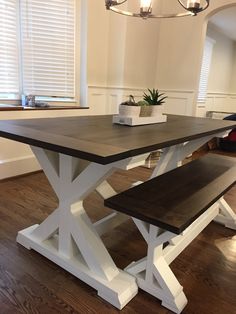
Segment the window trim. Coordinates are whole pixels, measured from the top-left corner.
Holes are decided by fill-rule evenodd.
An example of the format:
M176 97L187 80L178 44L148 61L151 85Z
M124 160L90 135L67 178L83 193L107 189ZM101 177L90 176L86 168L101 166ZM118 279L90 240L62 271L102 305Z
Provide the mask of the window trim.
M75 98L64 97L48 97L43 99L50 103L63 103L67 106L71 106L72 103L77 105L86 107L87 101L80 103L81 97L81 91L84 91L83 84L80 78L86 79L86 87L87 85L87 4L86 0L75 0L75 13L76 17L75 34ZM0 102L8 101L17 101L21 103L21 96L23 93L23 83L22 60L22 56L21 23L20 10L21 0L17 2L18 17L17 21L18 27L18 31L17 35L19 48L19 80L20 94L12 94L0 93ZM85 89L85 92L82 92L87 94L87 89ZM87 96L83 97L87 99ZM76 39L79 38L79 40Z
M206 102L207 94L207 90L210 72L212 59L213 52L214 46L216 42L215 40L207 36L206 37L204 43L203 53L201 63L201 67L199 81L197 99L197 103L204 103ZM208 65L207 69L202 67L204 63L206 45L210 45L211 46L207 49L210 49L210 56L208 60ZM202 74L203 70L205 72L204 75L204 81L208 81L207 82L206 84L203 84L202 79ZM203 93L204 97L201 96Z

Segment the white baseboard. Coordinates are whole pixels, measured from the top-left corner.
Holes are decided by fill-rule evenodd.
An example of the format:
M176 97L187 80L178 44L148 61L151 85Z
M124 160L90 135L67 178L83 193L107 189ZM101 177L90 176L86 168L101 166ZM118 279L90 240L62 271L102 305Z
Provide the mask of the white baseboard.
M3 179L20 175L40 170L41 168L34 155L28 155L30 156L26 156L17 158L8 159L6 160L2 160L0 164L0 180Z

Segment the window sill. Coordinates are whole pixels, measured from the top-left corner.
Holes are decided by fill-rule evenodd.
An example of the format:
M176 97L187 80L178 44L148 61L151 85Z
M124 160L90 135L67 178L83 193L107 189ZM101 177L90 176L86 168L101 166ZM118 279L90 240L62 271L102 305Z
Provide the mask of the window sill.
M89 109L89 107L70 106L57 106L39 107L23 107L18 105L14 105L0 104L0 111L16 111L33 110L64 110L81 109Z

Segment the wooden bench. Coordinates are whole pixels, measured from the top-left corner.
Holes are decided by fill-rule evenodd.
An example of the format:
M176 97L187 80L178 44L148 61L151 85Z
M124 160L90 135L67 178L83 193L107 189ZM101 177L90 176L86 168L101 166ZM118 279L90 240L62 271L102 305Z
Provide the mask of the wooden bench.
M105 200L105 205L116 210L154 225L177 234L181 233L189 226L208 208L214 203L232 187L236 179L236 163L233 158L220 157L212 155L208 155L169 172L123 192Z
M232 158L212 155L210 154L202 158L189 163L141 184L105 200L105 205L115 210L131 216L148 245L147 256L138 261L134 262L127 266L125 270L136 277L137 281L139 287L162 301L162 305L176 313L180 313L187 304L187 300L182 287L173 273L169 265L212 220L220 217L220 222L227 221L227 215L236 222L236 216L223 199L225 192L231 188L235 182L236 176L236 161Z

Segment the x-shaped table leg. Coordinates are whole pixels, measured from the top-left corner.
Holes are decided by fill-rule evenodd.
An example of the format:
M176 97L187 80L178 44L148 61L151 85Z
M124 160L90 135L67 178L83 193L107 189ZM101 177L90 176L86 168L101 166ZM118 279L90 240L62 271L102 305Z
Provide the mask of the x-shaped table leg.
M137 294L138 290L135 278L131 275L117 268L101 239L99 233L101 234L103 224L94 225L90 220L83 207L83 201L86 196L102 184L113 172L117 168L123 168L129 164L132 159L129 159L104 166L82 160L58 153L49 151L39 148L31 147L49 180L59 200L59 206L54 212L39 225L35 225L19 232L17 238L17 242L29 249L33 249L71 273L97 290L100 296L119 309L121 309Z

